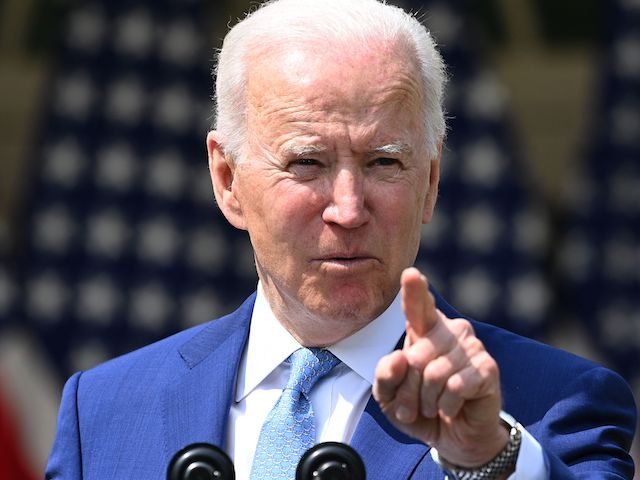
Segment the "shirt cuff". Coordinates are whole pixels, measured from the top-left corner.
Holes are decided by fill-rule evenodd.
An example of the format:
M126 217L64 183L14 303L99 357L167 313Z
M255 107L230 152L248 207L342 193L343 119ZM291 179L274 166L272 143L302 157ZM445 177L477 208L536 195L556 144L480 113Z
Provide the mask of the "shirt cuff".
M507 478L510 480L547 480L549 476L544 454L540 445L534 437L521 426L522 437L520 449L517 460L515 472Z

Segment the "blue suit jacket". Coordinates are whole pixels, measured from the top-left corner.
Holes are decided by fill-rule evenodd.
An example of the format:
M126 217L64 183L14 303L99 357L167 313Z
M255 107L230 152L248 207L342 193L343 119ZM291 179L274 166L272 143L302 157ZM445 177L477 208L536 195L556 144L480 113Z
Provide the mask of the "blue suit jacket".
M64 389L56 436L46 473L47 479L164 479L169 461L175 452L192 442L207 442L224 447L229 407L232 401L237 368L247 337L254 300L253 295L235 312L225 317L185 331L70 378ZM476 333L500 367L505 410L519 420L544 448L552 479L591 478L632 479L634 466L628 454L636 423L636 409L628 386L618 375L586 360L483 323L473 322ZM372 398L367 405L351 443L364 459L368 480L443 479L443 474L428 455L429 447L402 434L388 422ZM449 317L460 317L458 313L438 297L438 306Z

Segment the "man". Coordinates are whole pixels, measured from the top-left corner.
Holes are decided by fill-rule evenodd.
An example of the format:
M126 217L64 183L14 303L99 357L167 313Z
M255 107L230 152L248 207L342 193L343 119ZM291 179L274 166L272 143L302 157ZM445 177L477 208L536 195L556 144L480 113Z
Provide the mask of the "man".
M292 418L304 403L314 442L332 440L350 443L364 459L368 479L450 478L633 478L633 464L628 454L635 427L635 408L629 389L617 375L589 362L485 324L464 319L429 288L427 279L413 268L422 225L430 223L438 192L440 154L445 132L442 97L445 74L442 61L424 27L400 9L370 0L281 0L265 5L229 31L218 59L216 87L216 129L206 137L210 168L216 202L232 226L249 232L259 277L258 292L229 316L179 334L71 378L65 388L56 439L47 470L47 478L163 478L171 456L186 444L202 441L222 446L232 456L239 478L292 478L299 454L283 462L283 477L267 474L280 467L263 463L263 452L278 451L281 457L304 444L302 436L291 441L276 420L286 396ZM294 398L288 397L299 351L334 361L310 390Z

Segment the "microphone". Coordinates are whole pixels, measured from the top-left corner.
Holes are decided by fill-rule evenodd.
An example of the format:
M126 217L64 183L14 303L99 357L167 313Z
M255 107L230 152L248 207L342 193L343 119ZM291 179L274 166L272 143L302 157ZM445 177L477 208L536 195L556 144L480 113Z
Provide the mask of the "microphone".
M338 442L324 442L316 445L305 452L298 465L296 472L296 480L365 480L366 476L364 464L358 453L351 447L345 444Z
M204 443L194 443L183 448L174 455L169 465L167 475L167 480L235 480L235 472L232 461L224 451L210 444Z

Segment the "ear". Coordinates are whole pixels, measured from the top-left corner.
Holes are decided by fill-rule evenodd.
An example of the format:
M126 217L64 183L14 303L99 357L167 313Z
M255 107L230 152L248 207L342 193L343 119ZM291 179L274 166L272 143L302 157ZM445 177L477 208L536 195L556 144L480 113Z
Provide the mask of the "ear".
M234 226L239 229L246 230L246 227L240 202L237 195L237 189L234 189L234 183L236 170L234 162L234 159L225 154L221 136L217 131L210 131L207 136L206 140L208 156L209 169L215 197L217 204L228 221Z
M422 223L425 224L429 223L432 219L437 199L438 193L440 174L440 164L443 145L442 139L438 146L437 155L430 162L429 189L425 198L423 213Z

